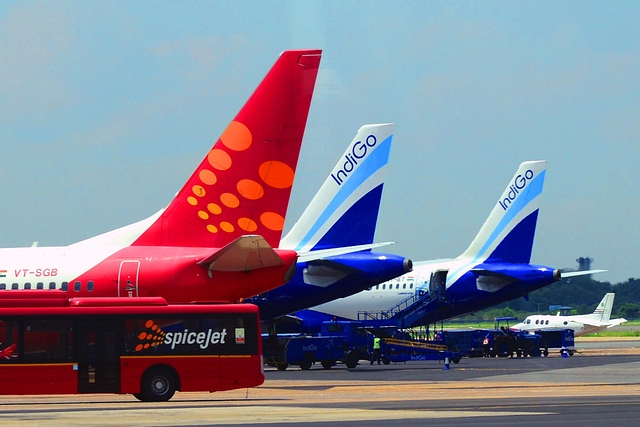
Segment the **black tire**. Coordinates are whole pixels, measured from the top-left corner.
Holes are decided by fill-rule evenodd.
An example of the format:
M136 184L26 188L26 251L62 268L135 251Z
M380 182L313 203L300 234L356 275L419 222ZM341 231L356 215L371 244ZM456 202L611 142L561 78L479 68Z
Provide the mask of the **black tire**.
M324 369L329 369L334 366L335 362L332 360L323 360L322 359L321 364Z
M280 371L285 371L288 367L288 363L284 362L286 363L279 363L275 364L277 370Z
M542 350L541 352L540 348L534 346L532 347L531 347L529 351L529 355L532 357L540 357L542 354Z
M542 354L545 356L543 357L548 357L549 353L548 348L545 348Z
M310 352L306 352L304 356L302 361L299 365L302 370L309 370L315 361L315 355Z
M385 356L384 355L381 359L382 363L385 365L389 365L391 362L390 358Z
M312 364L312 362L306 359L302 361L301 361L299 365L302 370L308 370L311 368Z
M512 356L513 352L511 344L509 340L505 339L500 339L502 340L497 340L495 344L495 351L498 357L505 357Z
M454 364L458 364L461 360L462 356L456 356L454 357L453 357L452 361Z
M141 383L141 391L140 395L134 395L135 397L147 402L157 402L170 400L173 396L177 388L177 379L175 373L169 368L158 367L149 369L143 376Z
M351 369L355 368L358 364L359 356L358 352L354 350L354 351L349 352L346 359L345 364L347 368Z

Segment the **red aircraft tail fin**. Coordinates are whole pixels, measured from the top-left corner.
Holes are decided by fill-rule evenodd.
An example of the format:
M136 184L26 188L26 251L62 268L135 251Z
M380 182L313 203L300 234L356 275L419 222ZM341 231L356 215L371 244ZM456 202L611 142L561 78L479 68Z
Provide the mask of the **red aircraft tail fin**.
M229 125L175 198L150 227L137 238L132 245L222 247L243 235L260 235L273 247L278 247L281 236L311 100L321 56L321 50L298 50L284 52L235 118Z

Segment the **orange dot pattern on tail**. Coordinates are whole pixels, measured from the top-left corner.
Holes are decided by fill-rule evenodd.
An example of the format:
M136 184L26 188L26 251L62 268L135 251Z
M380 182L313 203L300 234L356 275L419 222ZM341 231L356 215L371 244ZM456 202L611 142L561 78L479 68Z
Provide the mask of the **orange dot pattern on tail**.
M237 218L231 219L229 211L269 196L270 191L288 189L293 185L294 169L283 162L275 160L263 161L252 170L240 170L240 166L233 165L238 152L246 152L249 156L255 142L249 128L237 121L232 121L220 138L219 142L212 148L197 174L198 182L192 182L191 194L185 199L188 204L196 207L194 214L203 224L203 229L212 234L223 233L234 233L239 229L245 232L258 232L261 225L272 231L282 231L285 219L281 213L266 210L255 212L253 207L250 212L239 212ZM268 206L268 201L262 204L254 206ZM247 213L252 213L253 217L246 216ZM206 196L211 192L211 197Z

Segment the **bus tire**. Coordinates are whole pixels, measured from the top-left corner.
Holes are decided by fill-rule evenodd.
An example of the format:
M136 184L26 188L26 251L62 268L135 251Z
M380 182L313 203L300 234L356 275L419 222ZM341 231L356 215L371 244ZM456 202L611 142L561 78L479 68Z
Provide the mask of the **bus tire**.
M286 363L276 363L275 366L278 371L285 371L288 367L288 363L284 362Z
M173 396L177 388L177 381L175 373L170 368L164 367L156 367L148 370L143 376L141 382L141 391L140 395L143 401L152 402L166 401L170 400Z
M384 355L381 359L383 364L385 365L389 365L391 361L389 357L385 356Z

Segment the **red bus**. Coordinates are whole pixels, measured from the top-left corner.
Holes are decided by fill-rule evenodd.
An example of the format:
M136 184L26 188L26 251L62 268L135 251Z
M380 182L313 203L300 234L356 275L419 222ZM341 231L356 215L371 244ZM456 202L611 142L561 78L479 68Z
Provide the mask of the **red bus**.
M17 295L0 300L0 376L3 384L0 395L100 393L129 393L144 401L167 401L178 391L220 391L258 386L264 382L258 308L250 304L207 304L169 305L160 297L138 298L66 298L63 293L47 292L51 295L35 298Z

